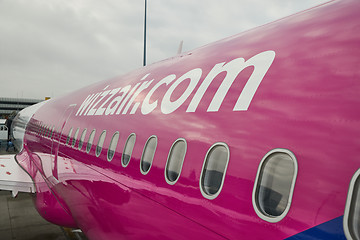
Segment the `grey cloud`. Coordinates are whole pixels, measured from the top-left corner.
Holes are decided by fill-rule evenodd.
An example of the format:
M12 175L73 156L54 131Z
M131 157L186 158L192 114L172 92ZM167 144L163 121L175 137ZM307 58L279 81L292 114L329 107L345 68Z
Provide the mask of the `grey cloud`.
M0 89L0 97L14 97L19 96L35 98L42 98L46 96L57 96L100 80L123 74L131 70L141 67L142 61L143 20L143 0L130 1L106 0L102 1L90 0L86 1L34 0L30 1L20 0L1 0L0 8L0 82L5 84ZM323 2L323 0L312 1L308 0L303 1L291 0L287 1L277 0L245 0L241 1L235 0L215 1L201 0L197 1L187 0L148 0L148 63L158 61L175 55L180 41L184 39L184 50L187 51L240 32Z

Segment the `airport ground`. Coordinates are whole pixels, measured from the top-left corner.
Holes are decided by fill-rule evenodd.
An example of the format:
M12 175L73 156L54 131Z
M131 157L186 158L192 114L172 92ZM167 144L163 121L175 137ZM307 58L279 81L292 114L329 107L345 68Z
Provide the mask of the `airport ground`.
M10 191L0 191L0 239L3 240L76 240L83 240L87 238L77 233L73 233L71 229L66 229L48 222L39 215L34 206L31 193L19 193L14 199L12 196ZM1 141L0 148L0 155L7 154L15 154L14 148L10 148L8 152L6 152L6 141Z

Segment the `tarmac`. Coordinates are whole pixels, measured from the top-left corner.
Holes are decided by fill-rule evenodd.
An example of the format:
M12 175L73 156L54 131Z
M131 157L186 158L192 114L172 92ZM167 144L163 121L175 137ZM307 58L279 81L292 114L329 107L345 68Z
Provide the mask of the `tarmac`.
M31 194L27 193L19 193L16 198L12 198L10 191L0 191L0 239L5 240L40 240L44 239L51 240L66 240L70 239L64 234L66 234L62 228L48 222L41 217L35 209L32 200Z
M39 215L34 206L31 193L23 193L19 192L17 196L13 199L11 192L0 190L0 240L86 240L86 237L81 234L72 232L72 229L63 228L48 222ZM11 148L6 153L6 141L1 141L0 148L0 155L7 154L16 154L15 149Z

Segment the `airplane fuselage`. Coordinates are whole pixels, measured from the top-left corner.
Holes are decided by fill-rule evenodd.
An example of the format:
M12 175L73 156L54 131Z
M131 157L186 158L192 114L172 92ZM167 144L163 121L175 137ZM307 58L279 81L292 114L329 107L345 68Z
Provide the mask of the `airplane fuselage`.
M220 239L279 239L310 236L332 239L344 239L343 218L349 184L354 173L359 167L360 137L360 70L359 66L360 46L360 2L353 0L332 2L160 62L142 68L120 77L102 81L46 103L30 118L24 138L24 149L16 158L34 180L37 192L35 204L41 215L49 221L65 226L81 228L90 239Z

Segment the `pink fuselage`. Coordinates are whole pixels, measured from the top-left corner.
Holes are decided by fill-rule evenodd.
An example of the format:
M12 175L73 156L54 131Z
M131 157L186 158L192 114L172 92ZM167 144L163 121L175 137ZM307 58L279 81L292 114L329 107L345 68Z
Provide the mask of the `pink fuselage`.
M119 77L97 83L46 103L33 116L28 124L24 140L24 150L16 159L30 173L37 187L35 202L37 209L44 218L59 225L80 228L91 239L282 239L292 236L343 215L349 183L352 176L359 167L360 143L360 60L360 2L356 0L332 2L203 47L145 67ZM275 224L257 217L252 202L252 194L259 164L266 153L275 148L289 149L297 157L298 171L290 209L285 218ZM230 155L223 186L218 196L211 200L203 197L198 183L206 154L210 147L217 142L227 143ZM186 139L187 149L179 180L173 185L168 184L163 174L171 145L178 138ZM140 170L140 161L146 141L152 135L157 136L158 142L151 168L145 176ZM244 58L245 68L237 71L231 68L212 77L208 86L202 85L213 69L240 58ZM120 161L126 140L131 133L136 133L136 141L129 164L124 168ZM106 157L112 135L117 131L120 135L114 158L109 162ZM65 143L71 126L75 130L80 128L74 147ZM96 145L102 130L106 130L106 136L100 157L95 156ZM91 129L96 129L94 143L88 154L85 149ZM251 77L261 81L253 92L245 87ZM40 124L49 128L56 127L53 136L37 131ZM87 129L84 146L78 150L79 138L84 128ZM254 93L247 106L239 96ZM234 80L227 89L222 83L234 73ZM154 88L166 76L169 81ZM245 107L237 108L239 100ZM269 54L257 59L258 54Z

